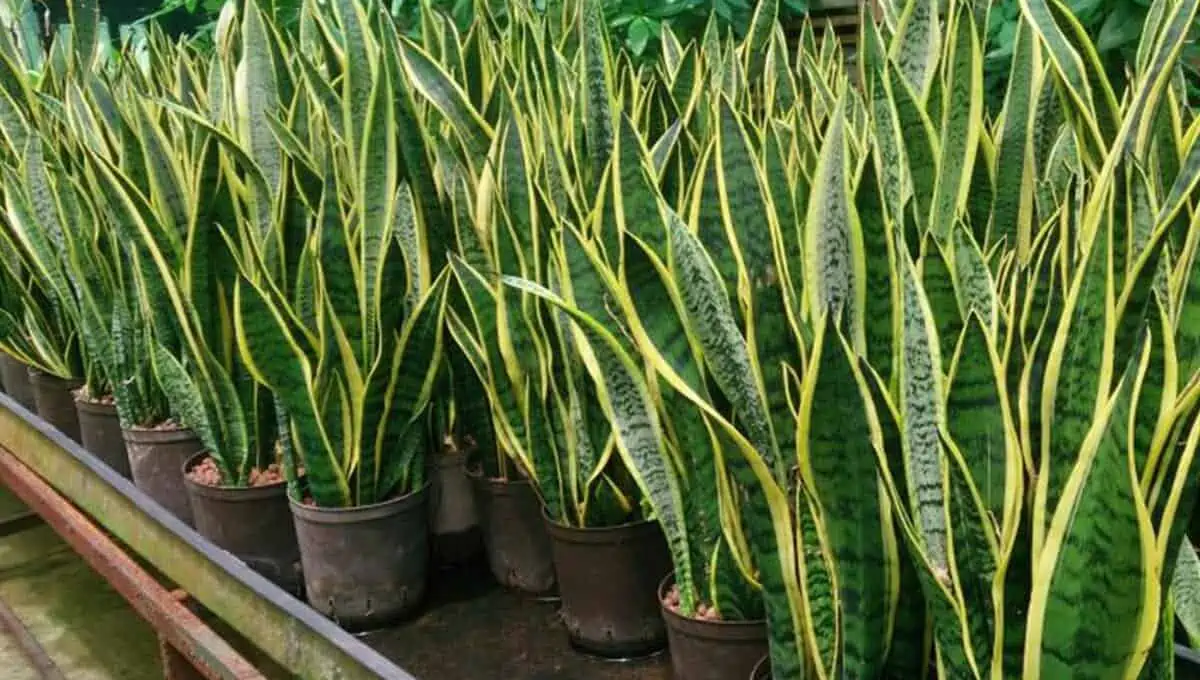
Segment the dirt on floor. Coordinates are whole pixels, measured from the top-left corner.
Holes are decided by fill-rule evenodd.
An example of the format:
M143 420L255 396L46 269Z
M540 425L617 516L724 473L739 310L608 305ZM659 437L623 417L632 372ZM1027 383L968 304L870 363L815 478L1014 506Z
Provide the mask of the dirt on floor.
M421 680L497 680L671 680L670 665L666 654L640 661L620 662L593 659L572 649L558 618L557 601L544 602L497 586L485 564L480 563L432 573L429 593L424 611L410 622L386 630L362 634L362 639Z

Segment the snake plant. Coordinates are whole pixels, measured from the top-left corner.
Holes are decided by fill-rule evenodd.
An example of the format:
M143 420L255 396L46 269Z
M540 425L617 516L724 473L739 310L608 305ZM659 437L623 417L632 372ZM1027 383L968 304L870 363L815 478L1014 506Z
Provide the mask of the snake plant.
M342 36L322 68L301 57L295 66L272 58L277 45L265 22L248 12L242 26L243 56L236 84L247 105L237 124L246 152L250 201L227 238L241 245L233 315L239 351L255 380L271 389L287 416L287 435L307 477L305 492L318 507L366 506L421 489L425 483L425 454L432 445L428 415L441 370L448 273L443 268L445 248L437 246L440 204L428 163L425 138L410 102L396 27L386 15L371 16L356 2L337 2L330 11L311 7L301 22L315 22L324 36ZM283 96L284 87L294 88L292 97Z

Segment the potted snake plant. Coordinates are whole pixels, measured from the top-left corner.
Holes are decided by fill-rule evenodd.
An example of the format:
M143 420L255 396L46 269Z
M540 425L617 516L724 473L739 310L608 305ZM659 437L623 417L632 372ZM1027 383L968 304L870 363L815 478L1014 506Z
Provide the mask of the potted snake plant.
M729 481L715 462L700 412L684 400L658 401L655 376L628 371L635 350L625 339L645 332L634 307L648 314L669 302L661 286L650 285L658 275L652 263L665 257L665 220L657 213L658 171L671 155L670 143L656 144L653 155L628 117L614 117L615 104L597 105L585 122L585 136L594 146L620 124L609 155L587 157L574 139L556 137L574 111L550 95L503 111L498 132L483 123L464 96L450 102L433 99L466 137L490 148L472 178L477 182L465 210L456 210L460 257L452 261L465 303L452 307L450 328L489 392L496 432L513 463L530 477L547 511L564 617L573 644L589 652L623 656L650 651L670 639L678 671L746 674L766 646L759 597L744 574L717 521L718 479ZM575 58L599 60L587 81L568 76L558 85L608 93L611 65L596 14L584 13L575 28L587 37ZM451 77L416 54L427 92L445 92ZM627 428L634 421L649 426L640 438ZM616 272L635 279L626 294ZM662 331L661 313L643 326ZM627 391L648 399L626 404ZM595 205L577 203L585 194L597 197ZM640 563L629 559L625 551L639 551ZM579 176L562 174L570 166L580 168ZM689 650L701 650L696 661L688 661ZM663 581L674 564L674 583ZM612 365L597 366L601 354ZM664 550L664 530L671 550Z
M954 7L944 43L911 33L863 36L862 74L871 115L854 119L837 114L828 121L809 192L803 277L790 282L809 296L806 310L796 317L809 339L793 370L801 379L797 426L801 501L797 510L773 505L755 521L772 525L786 569L779 585L763 584L768 606L786 612L792 635L771 638L771 656L752 678L845 674L863 677L1069 678L1105 674L1155 676L1186 667L1174 658L1171 611L1179 611L1180 567L1190 561L1182 541L1195 501L1196 387L1195 260L1169 254L1190 251L1197 236L1174 225L1196 184L1195 171L1156 160L1190 155L1193 142L1139 135L1143 122L1178 113L1179 101L1166 85L1197 6L1192 3L1147 29L1128 94L1117 100L1102 74L1092 73L1095 97L1077 119L1064 115L1053 89L1079 87L1068 80L1038 82L1039 62L1073 57L1042 38L1059 30L1047 14L1026 13L1018 33L1004 118L991 131L982 119L982 52L968 7ZM1021 163L1038 125L1086 141L1031 154L1035 162ZM766 471L761 451L747 438L736 447L771 496L786 489ZM964 94L934 117L927 94L935 87ZM1130 186L1130 228L1104 206ZM1057 205L1073 175L1083 178L1076 211ZM1168 191L1151 207L1144 181L1160 176ZM998 138L998 154L956 156L983 142ZM713 424L738 442L739 422L713 417ZM1097 563L1121 578L1100 585L1094 576ZM924 121L900 136L897 120ZM1122 158L1145 158L1146 166L1124 166ZM1112 125L1100 132L1098 109Z
M254 379L271 390L286 417L286 450L296 456L284 465L304 466L305 479L292 487L290 506L300 544L307 598L312 606L347 628L375 627L413 612L423 599L429 560L429 481L425 464L434 441L429 414L441 368L448 276L425 247L434 233L435 194L413 192L408 185L427 164L409 154L410 129L396 125L406 90L397 60L398 37L390 20L380 15L381 30L365 44L359 67L342 74L340 91L312 70L294 81L298 98L308 103L306 120L290 115L268 140L251 138L247 154L263 175L252 182L254 208L241 213L235 240L247 247L240 257L233 316L239 351ZM359 31L365 17L355 3L342 3L331 13L311 16L334 30ZM243 27L243 55L268 48L267 36L247 14ZM269 160L282 152L293 172L271 176ZM246 78L258 78L272 68L268 60L245 65ZM268 208L272 204L289 206L284 220L272 220ZM242 129L243 135L272 129L265 120ZM340 105L328 109L322 92L339 92ZM248 122L265 113L251 108Z

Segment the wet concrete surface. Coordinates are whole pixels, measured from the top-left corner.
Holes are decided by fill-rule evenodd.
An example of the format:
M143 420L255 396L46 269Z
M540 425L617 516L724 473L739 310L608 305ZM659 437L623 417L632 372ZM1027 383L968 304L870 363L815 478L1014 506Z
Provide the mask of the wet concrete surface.
M360 635L362 639L421 680L672 680L667 653L651 659L619 663L591 658L572 649L558 618L558 601L541 602L532 597L504 589L496 584L486 566L481 563L432 573L426 606L418 617L394 628Z
M47 526L40 526L0 538L0 598L68 680L154 680L162 677L156 638L152 630L107 583L98 575ZM32 668L10 635L0 642L0 679L15 680L28 677ZM0 487L0 520L24 511L23 506L5 490Z

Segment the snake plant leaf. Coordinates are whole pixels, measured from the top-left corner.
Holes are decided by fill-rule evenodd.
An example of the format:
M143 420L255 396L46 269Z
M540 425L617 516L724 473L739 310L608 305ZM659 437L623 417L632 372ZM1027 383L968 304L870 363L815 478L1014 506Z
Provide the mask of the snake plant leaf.
M899 367L899 408L902 420L903 446L909 503L919 530L920 545L935 570L941 573L948 571L947 535L943 487L944 457L938 432L944 427L942 362L933 314L910 257L904 256L900 263L902 285L901 298L901 350Z
M735 240L731 239L726 229L726 222L721 207L723 201L717 176L720 170L715 141L707 145L696 165L695 192L698 196L693 196L691 219L702 245L715 266L728 296L735 298L738 294L740 275ZM734 311L740 315L741 310L738 306Z
M836 574L831 549L826 540L818 511L805 488L801 486L795 492L796 539L800 580L803 585L803 611L805 615L802 628L816 678L827 678L836 675L842 645L840 618L841 614L836 593Z
M847 156L845 104L844 98L836 110L823 144L810 195L805 231L805 287L808 292L811 313L819 317L828 312L838 325L845 328L857 351L864 351L866 347L863 312L866 304L864 246L862 229L850 185L852 173Z
M890 59L895 62L921 102L927 98L937 70L941 45L941 24L938 14L938 4L932 0L907 0L897 26L890 50Z
M921 261L922 269L922 286L929 304L940 343L941 369L943 373L948 372L955 345L964 325L959 306L956 284L951 257L930 232L924 243L925 254Z
M802 318L804 254L803 244L804 224L802 213L806 213L809 190L807 180L803 175L793 175L788 158L790 147L788 133L782 124L774 125L765 133L764 160L765 187L770 196L770 204L774 207L779 236L775 248L779 282L788 309L789 321L793 323Z
M270 194L256 197L259 220L266 220L270 212L271 204L283 178L282 154L267 122L268 118L278 115L281 105L278 82L271 55L269 32L257 3L249 3L243 9L242 40L243 53L234 81L234 100L236 104L238 138L243 141L248 152L262 173ZM267 227L264 223L261 227L264 231ZM367 110L364 105L359 111Z
M432 103L435 108L452 123L470 152L481 156L485 155L495 134L493 129L474 107L466 94L444 69L422 48L402 38L400 55L412 87Z
M600 388L604 409L615 428L619 452L645 496L654 508L655 516L663 528L674 563L683 566L682 573L691 573L690 553L681 491L673 464L663 442L660 421L642 373L618 340L600 323L547 289L529 281L506 276L502 279L505 285L536 296L567 313L583 333L594 357L587 360L589 372ZM694 583L679 583L681 610L690 611L694 606Z
M73 49L73 57L72 64L77 71L88 72L97 56L97 42L100 17L98 4L93 0L72 0L66 4L71 28L71 42Z
M879 440L874 440L883 486L890 498L899 537L903 540L905 551L914 566L911 583L919 586L930 621L939 664L950 677L980 677L968 637L969 633L961 599L957 591L949 560L951 539L948 529L951 518L950 505L945 499L950 492L949 472L944 464L936 471L942 478L937 484L943 534L943 544L947 561L940 564L932 560L924 546L926 529L914 521L914 512L910 511L913 483L903 471L900 477L892 473L907 470L907 461L889 451L888 443L900 441L897 446L906 457L904 441L909 434L896 431L901 417L894 409L877 375L869 375L870 368L860 358L860 364L868 373L865 381L873 402L881 411ZM906 645L899 650L900 656L894 660L902 667L917 668L920 676L927 672L926 657L921 651L925 643L910 620L899 626L905 611L897 610L895 614L898 628ZM934 434L942 445L939 432ZM903 569L900 575L906 578Z
M647 154L634 123L626 114L621 114L613 162L618 165L610 174L612 192L613 210L617 220L618 233L628 233L641 239L653 248L655 253L665 255L666 237L658 211L659 193L647 170L646 161Z
M1101 229L1085 248L1051 344L1041 394L1041 434L1041 456L1038 483L1039 502L1035 505L1034 554L1040 554L1045 528L1055 510L1080 448L1093 421L1093 412L1107 385L1106 375L1111 375L1112 350L1106 329L1107 319L1113 306L1109 239L1107 229Z
M1081 445L1078 458L1064 487L1037 561L1033 593L1030 601L1023 678L1134 677L1144 662L1157 627L1158 613L1149 605L1158 599L1154 531L1139 484L1126 434L1131 403L1137 394L1149 355L1149 347L1144 345L1142 352L1131 361L1112 398L1106 398ZM1107 565L1102 574L1093 569L1096 564ZM1096 615L1080 615L1083 608ZM1112 587L1116 579L1122 586Z
M686 488L683 498L696 584L709 584L707 603L719 605L717 594L739 577L714 574L707 552L713 544L721 542L721 531L718 475L723 474L703 413L682 394L667 385L661 385L659 393L665 413L671 414L665 423L679 451L679 465ZM668 365L680 379L699 394L706 395L702 365L679 310L678 293L669 287L670 275L664 263L655 256L649 244L637 242L626 247L622 283L636 312L629 319L641 351L653 353ZM725 465L736 466L738 461L728 461Z
M888 71L888 91L891 97L891 104L899 133L909 179L918 220L917 225L923 230L927 227L935 190L936 179L939 173L940 153L935 129L916 94L897 70L891 67Z
M900 512L890 512L885 529L890 532L890 539L885 544L891 576L888 593L890 640L885 670L889 677L922 677L928 671L930 654L927 632L926 606L917 569L918 556L910 553L911 541L895 539L902 528L903 505ZM886 478L895 489L891 501L907 497L900 418L888 393L886 383L861 355L858 359L858 371L863 389L869 396L878 430L872 441L881 460L880 470L887 470Z
M698 239L672 211L667 214L670 253L669 268L675 279L688 322L705 356L713 380L733 405L748 433L748 437L770 468L778 469L782 462L759 376L753 367L746 341L738 330L728 298L712 264Z
M290 441L304 463L308 490L319 507L346 507L352 502L349 483L321 418L321 408L317 398L314 371L310 361L296 339L288 321L265 290L242 277L235 288L235 323L239 350L248 368L257 381L269 387L284 405L291 420Z
M515 120L510 120L501 137L500 177L505 211L509 221L508 230L512 237L512 244L518 251L521 269L507 268L510 272L526 271L530 276L537 276L539 268L538 247L538 226L535 222L534 196L527 153L521 130Z
M1189 35L1200 5L1196 0L1184 0L1166 16L1167 21L1161 30L1153 51L1149 53L1149 67L1142 77L1123 123L1123 128L1133 127L1129 148L1136 158L1144 158L1153 136L1153 131L1168 85Z
M395 264L404 265L404 253L388 258L395 236L395 223L397 171L394 126L393 90L388 69L382 67L378 72L363 116L362 145L358 152L357 194L358 238L359 252L356 259L362 282L357 288L361 347L357 349L360 356L372 360L383 343L381 336L392 332L393 327L381 323L384 309L390 302L381 297L389 281L405 278L397 275Z
M1098 112L1094 105L1095 101L1084 60L1055 20L1063 14L1055 12L1052 6L1057 0L1021 0L1022 13L1034 35L1045 45L1050 62L1061 78L1068 94L1079 110L1087 112ZM1105 137L1095 117L1085 112L1082 116L1085 129L1096 149L1106 149Z
M609 52L602 6L596 3L585 3L579 14L581 47L580 52L583 87L583 123L588 155L590 159L593 185L598 184L611 155L614 144L614 118L612 100L614 88L613 66Z
M230 465L230 461L221 456L222 447L218 444L213 425L200 393L201 388L194 382L187 370L173 354L160 345L156 345L152 351L152 360L157 378L170 403L171 410L181 425L193 431L217 464L223 480L237 479Z
M329 60L341 70L343 92L342 105L348 128L347 142L354 148L359 146L362 122L359 116L368 109L372 84L377 66L370 29L370 22L363 4L352 0L335 0L331 3L332 13L337 23L336 27L321 19L320 13L316 13L327 39L340 51L339 58Z
M958 215L966 205L972 171L983 125L982 113L983 101L983 59L975 24L964 10L959 10L953 20L953 41L949 47L946 104L942 113L940 146L941 158L935 185L930 228L943 243L949 239Z
M651 163L658 177L662 177L666 169L666 165L676 149L677 143L683 130L683 123L682 119L676 119L655 142L650 150Z
M774 31L779 9L779 0L766 0L758 3L753 13L744 40L739 48L742 53L747 65L747 70L752 73L759 71L765 57L764 53Z
M871 441L868 408L854 373L853 351L831 325L823 321L818 327L811 354L812 368L806 377L807 385L802 401L796 429L807 436L799 438L799 457L802 474L811 486L811 493L819 508L836 580L833 587L840 616L842 672L851 677L876 677L881 671L886 651L890 574L885 537L885 499L880 496L874 449Z
M1177 563L1171 584L1176 616L1186 632L1192 647L1200 646L1200 558L1190 540L1185 539L1182 548L1178 554Z
M518 389L523 398L528 388L524 382L515 385L507 379L506 366L498 341L498 298L483 275L456 255L451 255L451 268L468 304L465 323L484 352L480 358L485 371L480 377L488 387L492 402L495 423L507 440L508 454L520 462L523 468L531 474L538 485L548 512L554 517L563 517L563 499L560 490L549 482L559 477L556 461L551 457L536 455L527 448L531 436L529 430L532 426L524 407L525 399L518 399ZM480 370L481 362L476 361L476 370Z
M1020 486L1020 454L1015 440L1016 432L1002 371L1003 367L992 332L977 314L969 314L959 345L952 377L949 381L946 405L947 432L957 445L986 511L997 526L1003 526L1009 515L1008 508L1014 497L1009 495Z
M408 316L399 332L389 370L384 406L377 414L366 412L364 418L375 417L380 419L374 440L362 444L372 455L374 489L373 497L378 500L386 499L396 488L387 482L396 477L396 470L407 469L406 461L393 455L393 448L404 442L403 429L397 431L397 427L411 427L424 412L431 399L441 365L448 285L451 273L444 269Z
M961 225L953 231L955 288L958 298L960 313L965 320L971 313L978 314L985 326L993 335L998 332L999 316L999 304L995 281L981 250L970 230Z
M983 677L986 669L999 667L1002 660L994 657L994 644L998 640L997 613L1002 611L1003 603L995 586L1001 556L995 522L981 498L968 465L952 440L943 437L943 447L947 454L948 521L953 548L952 577L965 611L971 613L965 617L966 629L965 639L975 666Z
M893 223L886 213L884 190L879 180L880 174L877 167L883 161L878 154L873 153L865 162L855 199L859 213L864 249L865 273L865 288L873 293L866 296L865 318L873 321L864 325L866 335L865 356L879 374L890 377L895 360L895 328L898 305L898 289L894 284L895 260Z

